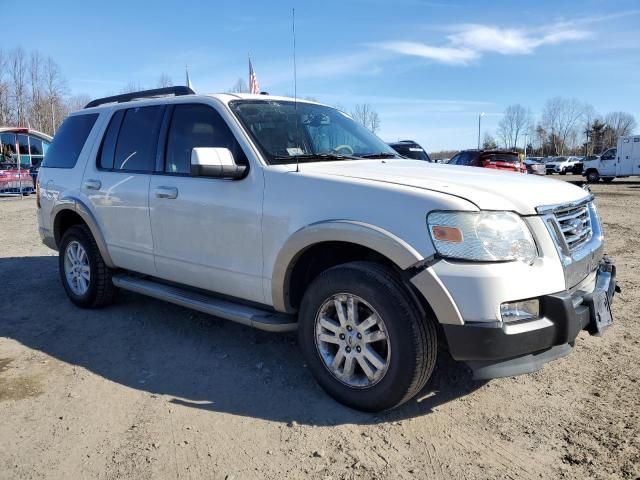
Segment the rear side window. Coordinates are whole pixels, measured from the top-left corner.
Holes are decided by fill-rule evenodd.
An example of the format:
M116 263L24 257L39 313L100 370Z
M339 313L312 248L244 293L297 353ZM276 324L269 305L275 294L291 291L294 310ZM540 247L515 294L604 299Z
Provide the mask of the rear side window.
M164 106L150 106L127 109L123 118L116 144L113 169L119 171L151 172L154 168L159 127L164 113Z
M113 169L116 144L120 128L125 111L126 110L119 110L113 115L106 132L104 138L98 157L98 167L102 169L106 169L110 170Z
M50 168L74 168L83 147L98 117L98 114L86 114L68 117L59 128L53 140L46 153L42 166Z

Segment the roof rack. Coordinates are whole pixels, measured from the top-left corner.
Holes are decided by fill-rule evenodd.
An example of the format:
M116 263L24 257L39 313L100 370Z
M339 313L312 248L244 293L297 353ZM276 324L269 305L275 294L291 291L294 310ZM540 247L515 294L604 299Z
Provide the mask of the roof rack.
M144 98L151 98L169 95L179 96L195 94L195 92L190 88L186 86L174 86L170 87L146 90L118 95L96 99L88 103L84 108L90 108L109 103L121 103Z

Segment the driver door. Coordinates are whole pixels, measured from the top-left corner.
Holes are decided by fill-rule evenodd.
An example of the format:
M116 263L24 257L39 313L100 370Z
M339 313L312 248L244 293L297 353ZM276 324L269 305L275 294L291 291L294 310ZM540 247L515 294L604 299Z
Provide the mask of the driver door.
M243 179L236 180L190 176L191 150L196 147L222 147L230 149L237 164L249 165L247 158L219 111L206 104L178 104L173 108L164 146L162 171L152 176L149 195L150 214L154 246L154 254L157 276L168 280L264 304L262 285L262 236L261 232L263 183L262 172L254 166Z
M601 177L605 177L610 176L612 177L616 175L617 160L616 157L616 149L609 149L601 155L599 173Z

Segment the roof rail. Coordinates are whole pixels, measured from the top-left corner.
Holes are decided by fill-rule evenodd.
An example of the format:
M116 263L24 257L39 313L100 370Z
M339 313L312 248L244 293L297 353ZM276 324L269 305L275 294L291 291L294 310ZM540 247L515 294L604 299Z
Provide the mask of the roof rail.
M195 92L190 88L186 86L171 86L173 87L160 88L129 93L96 99L88 103L84 108L90 108L109 103L121 103L139 99L156 97L170 95L178 96L195 94Z

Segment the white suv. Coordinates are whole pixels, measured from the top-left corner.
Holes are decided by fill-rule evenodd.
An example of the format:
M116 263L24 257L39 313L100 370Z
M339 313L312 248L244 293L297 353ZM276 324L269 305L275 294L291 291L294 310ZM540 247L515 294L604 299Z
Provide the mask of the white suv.
M374 411L391 408L411 399L427 382L434 368L439 346L446 346L454 359L467 362L478 379L528 373L569 352L582 329L598 335L611 321L610 302L616 289L614 264L603 253L603 235L591 194L570 184L532 176L404 159L344 113L324 105L274 96L234 94L196 95L184 86L100 99L66 119L54 139L39 174L39 230L45 244L59 251L60 278L71 301L84 308L99 307L110 303L119 287L269 331L298 330L300 347L315 378L330 395L353 408Z

